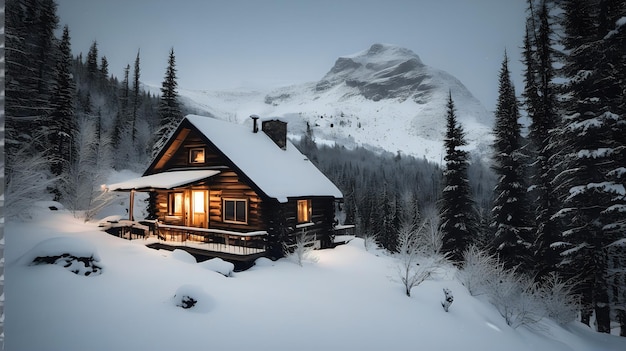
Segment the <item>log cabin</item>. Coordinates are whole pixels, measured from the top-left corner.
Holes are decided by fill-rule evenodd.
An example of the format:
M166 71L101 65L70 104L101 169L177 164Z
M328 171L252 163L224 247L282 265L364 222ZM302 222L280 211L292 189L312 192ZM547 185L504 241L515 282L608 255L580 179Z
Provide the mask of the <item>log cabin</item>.
M278 119L259 120L258 116L252 115L252 127L203 116L187 115L141 177L107 186L109 191L129 191L132 197L135 192L149 192L152 205L151 217L154 221L154 235L159 239L154 247L169 249L180 247L191 253L237 261L248 261L264 256L274 259L279 258L300 239L317 248L332 248L340 237L345 238L345 230L352 226L339 225L335 217L336 207L343 197L341 191L287 139L287 123ZM133 222L131 207L129 220Z

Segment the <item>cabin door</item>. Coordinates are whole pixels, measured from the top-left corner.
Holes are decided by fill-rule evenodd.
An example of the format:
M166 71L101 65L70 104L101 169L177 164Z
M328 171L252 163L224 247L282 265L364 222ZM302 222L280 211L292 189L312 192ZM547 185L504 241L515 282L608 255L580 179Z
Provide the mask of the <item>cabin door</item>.
M191 221L190 226L197 227L208 228L208 202L207 204L208 196L208 190L191 190Z

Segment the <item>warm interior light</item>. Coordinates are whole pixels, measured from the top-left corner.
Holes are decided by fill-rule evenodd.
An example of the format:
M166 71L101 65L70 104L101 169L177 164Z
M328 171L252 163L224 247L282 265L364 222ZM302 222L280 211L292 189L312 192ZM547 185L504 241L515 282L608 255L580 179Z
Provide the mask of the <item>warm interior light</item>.
M190 152L191 153L190 157L191 163L203 163L205 162L205 158L204 149L198 148L200 149L191 149Z
M298 222L302 223L305 222L309 222L310 220L310 211L311 207L310 204L310 200L298 200L297 204L298 210Z
M173 214L179 215L182 214L182 208L183 198L183 194L181 193L174 193L174 199Z
M204 213L205 211L204 191L194 191L193 194L193 204L194 212L197 213Z

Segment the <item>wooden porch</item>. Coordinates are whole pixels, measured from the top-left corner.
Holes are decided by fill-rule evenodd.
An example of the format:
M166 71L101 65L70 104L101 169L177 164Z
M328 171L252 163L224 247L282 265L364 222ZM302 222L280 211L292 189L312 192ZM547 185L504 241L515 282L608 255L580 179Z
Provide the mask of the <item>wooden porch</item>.
M264 255L266 251L266 231L239 232L217 229L182 226L164 224L154 220L131 221L126 219L100 225L105 231L111 234L128 240L143 239L147 241L146 246L171 250L179 248L198 256L217 257L229 260L247 261L255 259Z
M201 250L247 256L266 252L266 231L239 232L217 229L170 225L157 223L156 228L156 234L159 240L171 246L186 246Z

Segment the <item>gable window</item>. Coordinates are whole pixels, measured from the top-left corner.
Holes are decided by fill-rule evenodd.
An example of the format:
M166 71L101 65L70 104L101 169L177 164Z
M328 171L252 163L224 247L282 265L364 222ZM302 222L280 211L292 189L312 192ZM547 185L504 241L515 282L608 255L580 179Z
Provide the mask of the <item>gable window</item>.
M297 219L298 223L303 223L310 222L311 220L312 207L311 206L311 201L310 199L308 200L298 200L297 203Z
M201 164L205 163L205 149L203 148L191 148L189 151L189 163L192 164Z
M168 213L169 215L178 216L182 216L183 198L183 193L181 192L171 192L173 193L168 193Z
M223 199L223 218L224 222L232 223L247 224L247 200L243 199Z

